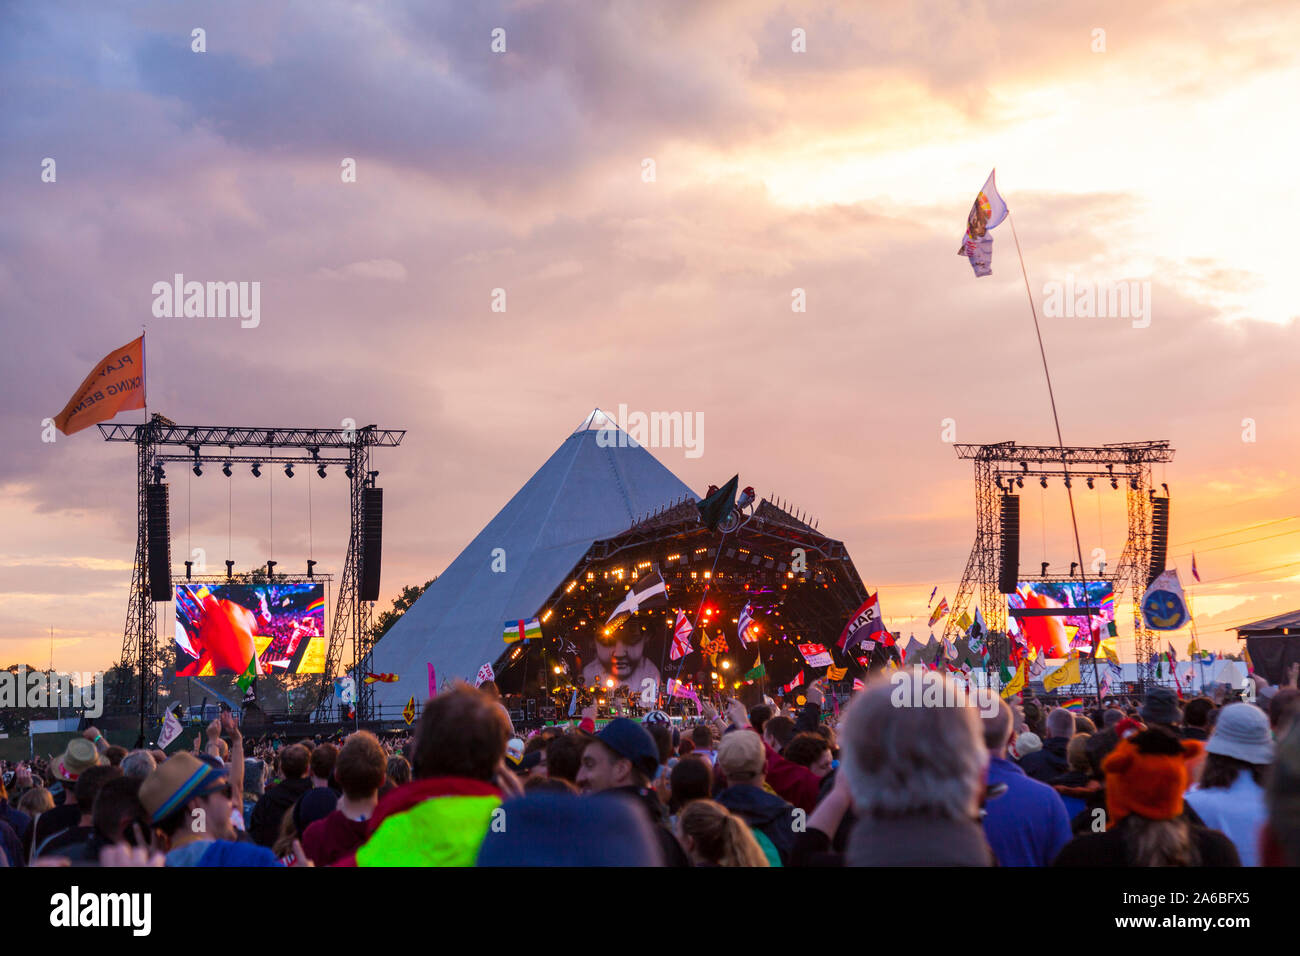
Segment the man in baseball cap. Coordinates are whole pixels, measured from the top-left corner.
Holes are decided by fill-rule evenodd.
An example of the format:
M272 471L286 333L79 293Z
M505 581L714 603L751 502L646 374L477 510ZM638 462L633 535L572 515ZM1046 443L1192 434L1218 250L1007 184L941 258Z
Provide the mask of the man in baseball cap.
M610 721L585 747L576 783L583 792L614 795L630 800L638 806L654 827L666 864L672 866L690 866L689 860L668 825L663 805L649 785L659 765L658 748L648 731L635 721L620 717Z

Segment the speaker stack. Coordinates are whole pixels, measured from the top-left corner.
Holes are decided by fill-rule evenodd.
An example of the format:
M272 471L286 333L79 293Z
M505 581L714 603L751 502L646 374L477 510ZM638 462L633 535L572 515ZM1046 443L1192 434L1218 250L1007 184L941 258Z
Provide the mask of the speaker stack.
M1148 580L1148 584L1164 571L1166 563L1170 509L1170 500L1166 497L1154 499L1152 513L1151 559Z
M146 505L147 565L150 599L155 602L165 602L171 600L171 568L169 522L168 486L160 483L146 485Z
M376 601L379 597L382 542L383 488L364 488L363 493L362 534L362 549L360 573L360 600L369 601Z
M999 593L1010 594L1016 591L1019 575L1019 536L1020 500L1017 495L1003 494L1000 499L1000 522L1001 546L999 568Z

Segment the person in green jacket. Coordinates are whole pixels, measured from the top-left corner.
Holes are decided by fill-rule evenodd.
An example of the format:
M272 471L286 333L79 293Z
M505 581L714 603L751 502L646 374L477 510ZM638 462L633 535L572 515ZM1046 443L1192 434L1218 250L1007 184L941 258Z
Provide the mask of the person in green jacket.
M490 828L502 825L500 805L503 798L523 793L521 788L503 762L510 729L506 716L494 700L463 683L432 698L425 707L416 732L412 781L389 792L381 799L369 824L369 836L354 854L335 865L370 867L397 866L474 866L481 845Z

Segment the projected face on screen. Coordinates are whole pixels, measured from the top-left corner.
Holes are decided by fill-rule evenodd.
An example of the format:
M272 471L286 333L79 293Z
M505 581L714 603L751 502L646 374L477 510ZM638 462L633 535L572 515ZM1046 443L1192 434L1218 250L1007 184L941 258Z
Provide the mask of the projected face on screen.
M1110 582L1098 581L1085 584L1075 582L1020 582L1015 593L1008 596L1009 615L1022 628L1029 647L1038 649L1039 654L1051 658L1065 657L1073 647L1091 651L1094 635L1103 640L1109 635L1108 625L1114 621L1114 605L1113 586ZM1086 607L1092 609L1091 617L1083 611Z
M651 660L648 651L650 628L638 621L628 621L607 635L598 630L594 639L594 649L583 655L585 659L595 658L582 669L585 686L608 687L611 679L615 686L629 685L634 689L640 689L642 679L649 677L657 682L660 676L658 668Z
M177 665L178 676L204 676L244 672L255 655L258 674L323 672L324 662L324 599L322 583L297 582L277 584L183 584L175 586Z

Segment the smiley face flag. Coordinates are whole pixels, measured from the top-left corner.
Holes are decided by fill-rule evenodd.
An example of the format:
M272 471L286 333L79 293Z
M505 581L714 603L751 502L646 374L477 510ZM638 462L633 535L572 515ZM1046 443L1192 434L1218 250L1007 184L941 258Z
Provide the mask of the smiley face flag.
M1148 628L1159 631L1170 631L1178 629L1190 623L1190 616L1181 584L1176 569L1170 569L1163 572L1151 583L1144 594L1140 605L1143 621Z

